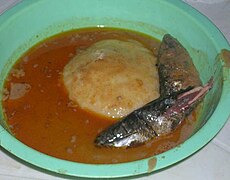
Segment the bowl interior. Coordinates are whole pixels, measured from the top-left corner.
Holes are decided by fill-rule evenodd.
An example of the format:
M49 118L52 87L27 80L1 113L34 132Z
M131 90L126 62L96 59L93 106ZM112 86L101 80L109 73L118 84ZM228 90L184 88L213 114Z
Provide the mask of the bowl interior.
M3 146L17 156L31 163L43 168L60 173L79 176L90 177L116 177L134 175L153 171L170 165L188 156L203 146L220 130L229 115L228 111L222 115L223 120L215 127L215 118L212 114L216 115L216 107L223 108L219 105L226 96L222 98L225 87L223 83L224 77L224 73L223 64L218 55L222 49L230 49L227 42L217 28L212 24L203 16L187 5L179 1L174 1L146 0L142 1L138 0L118 0L114 1L110 0L76 0L46 1L42 0L40 1L24 1L0 17L0 47L1 51L0 56L0 72L1 70L0 82L1 90L5 79L9 70L16 60L26 51L35 44L48 37L64 31L86 27L113 27L133 30L147 34L157 38L161 39L165 33L170 33L175 37L183 44L190 54L203 82L207 82L210 77L214 76L215 83L213 88L204 100L197 127L198 132L178 148L174 149L155 157L133 162L114 165L90 165L70 162L50 157L31 149L18 141L6 131L7 127L3 116L2 107L0 109L1 118L0 137ZM149 164L150 160L155 163L151 169ZM202 139L203 135L208 133L209 131L213 131L204 137L207 137ZM206 128L199 129L205 124ZM196 142L196 146L191 146ZM81 169L81 172L75 169Z

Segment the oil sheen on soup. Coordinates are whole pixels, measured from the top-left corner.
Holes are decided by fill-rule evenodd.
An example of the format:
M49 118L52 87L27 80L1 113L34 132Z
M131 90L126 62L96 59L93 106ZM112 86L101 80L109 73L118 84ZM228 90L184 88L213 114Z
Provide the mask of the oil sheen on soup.
M14 136L25 144L41 152L58 158L77 162L99 164L116 163L132 161L152 156L168 150L185 141L191 134L195 127L195 113L192 113L173 133L155 138L143 145L130 148L100 148L95 146L94 142L95 138L101 131L114 123L135 109L143 105L153 99L159 97L159 80L156 71L152 71L156 66L156 58L159 45L159 41L149 36L134 32L120 29L104 28L90 28L66 32L59 34L47 39L33 47L20 58L12 68L5 82L3 93L4 93L2 102L9 129ZM117 56L117 51L122 52L120 56ZM123 49L127 47L132 49L128 51ZM142 63L143 57L147 60ZM145 72L139 73L143 68ZM141 52L138 54L136 49Z

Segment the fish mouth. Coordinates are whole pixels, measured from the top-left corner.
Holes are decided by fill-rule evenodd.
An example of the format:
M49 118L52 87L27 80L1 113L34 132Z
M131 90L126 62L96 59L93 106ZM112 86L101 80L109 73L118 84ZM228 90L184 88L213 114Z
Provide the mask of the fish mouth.
M111 132L109 131L103 130L105 131L103 131L98 135L94 141L94 144L95 142L96 146L101 147L114 147L115 145L114 141L115 143L116 139L120 138L119 137L119 134L114 135L108 132Z
M104 134L102 133L101 135L97 136L94 142L96 145L96 146L100 147L104 147L102 146L106 147L110 147L114 146L114 142L113 144L114 139L115 138L111 139L106 138L106 134Z

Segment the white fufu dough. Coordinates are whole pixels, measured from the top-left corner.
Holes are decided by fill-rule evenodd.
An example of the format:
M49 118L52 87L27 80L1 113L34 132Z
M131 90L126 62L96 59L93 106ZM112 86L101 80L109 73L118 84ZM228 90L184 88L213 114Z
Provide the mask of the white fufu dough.
M69 94L69 99L78 104L81 108L86 109L101 115L114 118L120 118L126 116L134 110L159 97L159 79L156 64L156 59L151 51L146 48L139 42L132 40L125 41L110 39L97 42L82 52L76 55L65 67L63 73L63 78L64 84Z

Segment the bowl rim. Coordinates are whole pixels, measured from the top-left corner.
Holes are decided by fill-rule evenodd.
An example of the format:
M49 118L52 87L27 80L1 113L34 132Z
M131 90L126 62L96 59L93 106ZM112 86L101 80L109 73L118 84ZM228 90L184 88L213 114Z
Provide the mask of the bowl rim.
M162 169L178 162L193 154L205 145L218 133L227 121L229 117L229 113L226 107L229 107L230 103L230 93L228 93L228 89L230 89L230 72L223 67L223 75L224 77L223 88L219 103L209 120L204 126L186 141L179 146L163 153L149 158L125 163L113 164L88 164L73 162L52 157L37 151L20 142L1 126L0 127L0 145L12 154L29 163L46 170L66 175L82 177L101 178L122 177L138 175ZM226 48L230 49L230 45L221 32L210 20L195 9L189 5L181 1L174 1L166 0L166 2L172 6L176 6L190 15L205 29L211 34L215 34L216 41L214 43L216 47ZM15 13L19 12L30 4L34 4L38 3L34 1L23 1L0 16L0 21L9 18ZM152 165L152 169L149 169L149 162L153 162L157 160L157 163Z

